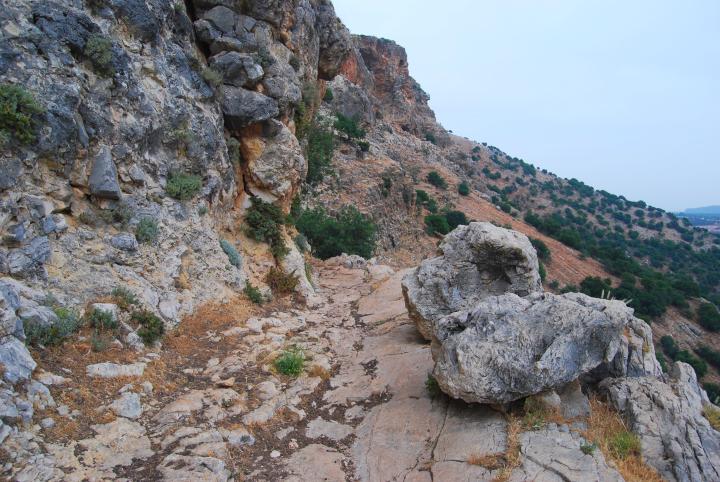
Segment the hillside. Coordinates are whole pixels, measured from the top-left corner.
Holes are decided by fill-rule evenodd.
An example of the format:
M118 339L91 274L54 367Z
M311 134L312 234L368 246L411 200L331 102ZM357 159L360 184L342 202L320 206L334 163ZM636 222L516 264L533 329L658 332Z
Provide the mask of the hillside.
M720 239L665 211L558 177L494 147L454 136L439 124L419 83L412 78L405 49L390 40L350 34L328 0L84 0L72 1L7 0L0 16L0 478L11 480L467 480L528 480L552 473L563 479L643 480L680 479L685 472L720 476L719 433L711 425L714 408L695 378L699 376L714 401L720 391L720 317ZM501 396L453 390L457 377L439 377L438 348L447 348L463 322L476 322L498 305L498 327L514 331L467 344L493 348L470 356L499 353ZM433 261L435 289L409 291L404 282ZM674 418L653 428L633 415L638 405L658 419ZM648 443L647 435L674 443L672 453ZM620 407L617 393L627 393L628 407ZM630 447L617 449L615 439L629 440ZM424 303L438 318L419 314ZM532 323L515 313L533 312ZM465 334L491 333L475 327Z

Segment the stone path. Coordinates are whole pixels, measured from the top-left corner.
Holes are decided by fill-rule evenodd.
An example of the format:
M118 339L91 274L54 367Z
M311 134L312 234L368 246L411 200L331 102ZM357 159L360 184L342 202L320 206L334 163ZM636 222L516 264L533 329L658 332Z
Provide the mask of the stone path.
M185 356L165 361L175 365L166 375L177 378L179 386L170 396L153 397L151 384L141 376L132 377L107 407L116 417L89 427L91 432L78 441L47 443L40 429L12 434L6 443L14 480L140 480L207 481L245 480L262 481L465 481L492 480L502 475L501 462L508 447L508 421L504 415L485 406L467 404L441 396L433 400L425 385L432 363L429 346L408 319L400 289L401 273L384 266L349 268L338 262L317 266L317 294L303 310L280 311L227 323L201 333ZM518 435L520 464L509 480L618 480L617 474L605 464L601 454L584 455L580 449L582 438L564 426L552 426ZM309 361L304 374L297 380L273 373L270 362L278 352L291 346L301 347ZM170 355L168 346L155 358L146 354L134 362L148 364L147 371ZM87 369L89 374L110 369L105 366ZM126 368L110 367L124 373Z

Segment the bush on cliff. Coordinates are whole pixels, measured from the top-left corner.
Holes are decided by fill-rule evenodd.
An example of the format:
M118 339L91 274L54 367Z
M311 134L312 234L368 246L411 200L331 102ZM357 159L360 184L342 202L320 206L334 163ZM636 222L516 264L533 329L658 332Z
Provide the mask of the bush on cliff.
M282 232L282 227L286 220L286 218L281 209L273 204L264 201L256 197L252 197L252 205L247 211L245 219L247 226L247 234L257 241L269 243L272 254L277 258L283 258L288 252Z
M344 253L357 255L367 258L371 257L375 247L376 227L369 217L359 212L355 207L346 206L335 216L329 215L321 208L304 211L299 217L296 222L297 229L306 237L313 249L313 254L320 259L327 259Z

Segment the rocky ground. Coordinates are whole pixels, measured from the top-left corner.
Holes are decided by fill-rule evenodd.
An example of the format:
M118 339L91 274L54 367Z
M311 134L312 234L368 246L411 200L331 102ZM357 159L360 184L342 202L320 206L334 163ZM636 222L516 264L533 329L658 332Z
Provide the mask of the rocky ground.
M528 430L514 417L484 406L432 396L425 383L433 365L429 347L408 317L399 285L405 271L345 258L316 265L317 294L305 308L293 309L281 304L261 309L239 300L204 308L168 336L161 350L139 353L127 350L111 350L96 359L60 359L58 354L38 354L34 425L27 431L3 431L2 475L12 480L292 480L296 481L389 480L622 480L599 451L583 454L585 421L550 423L539 430ZM292 345L303 349L308 359L304 373L296 379L275 373L270 360ZM81 341L65 349L65 358L82 349Z

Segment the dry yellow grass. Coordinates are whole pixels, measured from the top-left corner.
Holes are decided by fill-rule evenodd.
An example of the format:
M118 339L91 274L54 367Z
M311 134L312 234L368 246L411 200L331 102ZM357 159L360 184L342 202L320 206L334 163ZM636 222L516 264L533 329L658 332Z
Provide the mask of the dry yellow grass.
M507 429L507 448L503 456L504 464L499 473L493 480L493 482L503 482L507 481L515 468L519 466L520 462L520 450L519 435L521 431L522 422L519 418L513 415L507 415L508 424Z
M620 473L627 482L659 482L663 480L656 471L644 463L640 455L631 450L623 457L613 446L613 441L629 431L618 414L606 404L596 399L591 399L591 414L588 420L588 429L584 435L589 440L596 444L607 459L613 461Z
M503 454L485 454L481 455L477 454L473 454L468 457L467 462L469 464L483 467L489 470L496 470L505 467L505 459Z

